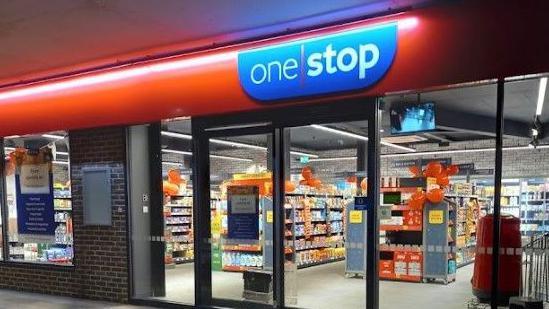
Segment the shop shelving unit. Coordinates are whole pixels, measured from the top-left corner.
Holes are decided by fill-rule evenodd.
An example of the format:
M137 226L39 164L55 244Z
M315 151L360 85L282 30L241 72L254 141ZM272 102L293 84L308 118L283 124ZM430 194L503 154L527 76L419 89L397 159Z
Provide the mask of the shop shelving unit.
M456 280L456 256L454 251L456 239L456 212L458 205L453 201L447 199L439 203L434 203L426 202L424 208L424 229L423 238L424 258L423 281L428 281L441 280L446 284Z
M168 198L164 208L164 224L166 252L165 260L166 264L172 266L176 264L188 263L193 261L194 254L193 237L193 216L192 207L193 199L192 195L173 195Z
M445 195L455 206L456 217L454 221L455 233L456 260L458 268L469 264L474 261L476 248L476 228L480 215L480 210L479 197L475 195L471 195L455 193L449 193Z
M548 208L549 200L549 181L545 178L529 178L525 179L506 179L502 185L501 209L503 213L510 214L521 219L521 233L524 238L548 231L549 231L549 212ZM489 196L493 199L493 185L488 187ZM490 209L490 213L493 209L493 200Z
M549 231L549 213L547 209L547 205L549 201L549 194L547 191L549 184L545 178L521 179L521 190L520 194L521 206L520 216L521 220L521 230L523 236L531 236L548 231Z
M426 180L412 179L408 181L399 179L400 187L381 188L384 203L395 198L385 198L385 194L400 194L398 200L391 204L391 218L382 220L380 224L380 231L385 234L380 241L380 271L379 275L381 279L417 282L434 279L440 279L447 283L453 281L455 275L451 271L455 258L450 249L453 245L455 240L455 229L453 225L455 221L455 207L449 207L449 202L445 201L434 205L427 202L423 209L414 209L403 203L419 188L425 190ZM429 214L431 210L438 211L437 214L442 221L431 224L429 220Z
M382 200L386 201L385 194L400 194L401 196L398 203L390 205L391 209L391 219L382 220L380 224L380 231L385 234L385 243L380 245L380 271L379 275L381 279L395 280L415 282L421 282L423 269L422 270L423 230L423 210L412 209L407 205L401 202L408 198L412 193L417 191L417 187L386 187L381 189L383 196Z
M59 258L51 259L48 261L55 262L64 263L73 258L72 249L73 244L72 221L72 199L68 190L54 190L54 219L57 224L55 231L55 244L47 248L62 248L65 252L65 258Z
M285 203L285 230L286 246L285 251L287 260L296 263L298 268L303 268L338 261L344 260L344 246L345 224L344 216L346 200L342 195L335 195L304 193L287 193Z

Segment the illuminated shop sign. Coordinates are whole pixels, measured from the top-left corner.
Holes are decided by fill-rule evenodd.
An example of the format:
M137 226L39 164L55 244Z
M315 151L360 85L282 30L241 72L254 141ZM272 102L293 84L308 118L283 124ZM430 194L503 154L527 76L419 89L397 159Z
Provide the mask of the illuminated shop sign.
M397 46L397 22L371 27L351 30L314 38L289 42L272 46L240 52L238 56L238 71L241 84L245 91L252 97L258 100L266 101L363 89L373 85L383 77L390 67L395 55Z

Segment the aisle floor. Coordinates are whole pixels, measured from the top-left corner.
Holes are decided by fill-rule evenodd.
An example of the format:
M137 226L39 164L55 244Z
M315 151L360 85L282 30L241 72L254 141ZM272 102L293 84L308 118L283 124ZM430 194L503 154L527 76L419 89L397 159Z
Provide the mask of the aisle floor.
M342 261L298 270L297 277L297 306L303 308L365 308L365 280L357 278L344 278L345 261ZM403 308L410 309L437 308L460 309L467 308L466 304L472 297L470 280L473 272L473 264L459 269L458 270L456 282L446 285L439 283L431 283L427 284L386 281L380 281L380 308ZM184 264L166 271L167 299L180 302L192 303L194 294L193 264ZM220 298L241 299L243 288L242 273L213 272L213 296Z

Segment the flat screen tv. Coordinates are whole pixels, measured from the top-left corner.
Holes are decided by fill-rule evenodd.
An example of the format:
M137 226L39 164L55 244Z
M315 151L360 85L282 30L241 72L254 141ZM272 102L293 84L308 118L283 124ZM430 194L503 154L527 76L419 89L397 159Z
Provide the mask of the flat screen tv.
M390 109L390 116L391 134L403 134L435 130L436 127L435 122L435 105L432 101L427 103L403 104L393 104Z

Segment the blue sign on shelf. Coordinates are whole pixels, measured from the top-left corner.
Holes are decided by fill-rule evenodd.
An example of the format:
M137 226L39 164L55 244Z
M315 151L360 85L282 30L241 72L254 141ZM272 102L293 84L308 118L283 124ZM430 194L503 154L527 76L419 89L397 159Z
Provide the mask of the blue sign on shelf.
M15 176L17 216L19 240L23 242L50 242L54 241L56 224L54 218L53 184L53 176L47 163L42 164L30 165L23 165Z
M357 210L368 210L368 208L367 197L362 197L355 197L354 209Z
M230 186L227 188L228 216L228 239L238 239L259 240L259 191L257 186Z
M356 29L314 38L306 39L245 51L238 54L238 72L241 85L250 96L258 100L267 101L322 94L361 89L374 85L384 76L389 69L395 56L397 47L397 22L365 28Z

